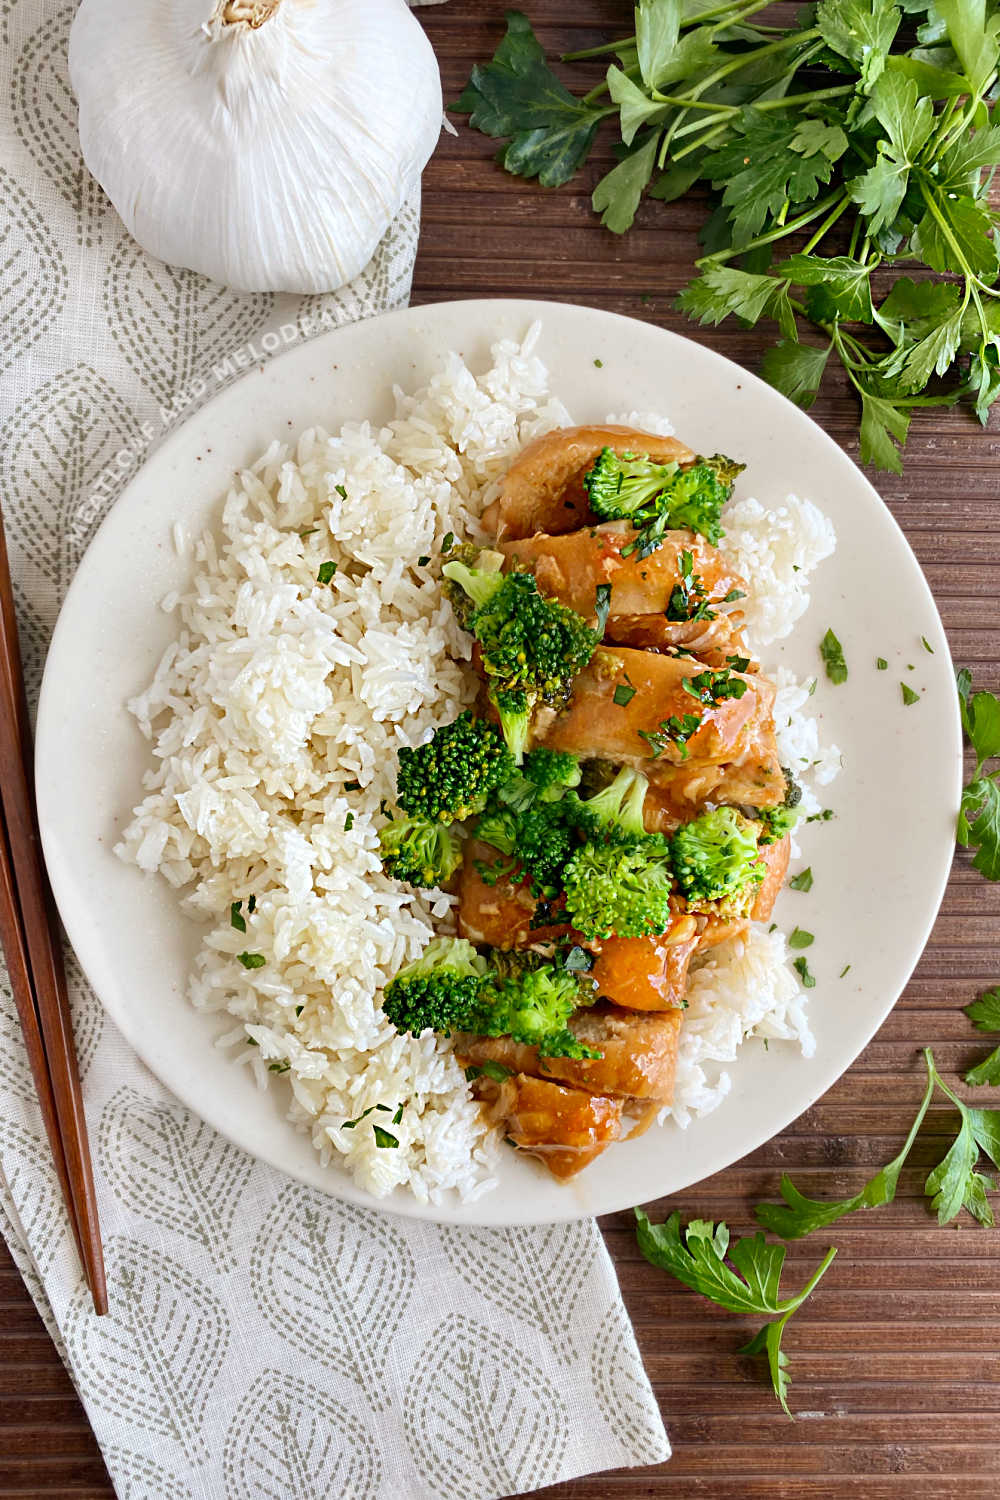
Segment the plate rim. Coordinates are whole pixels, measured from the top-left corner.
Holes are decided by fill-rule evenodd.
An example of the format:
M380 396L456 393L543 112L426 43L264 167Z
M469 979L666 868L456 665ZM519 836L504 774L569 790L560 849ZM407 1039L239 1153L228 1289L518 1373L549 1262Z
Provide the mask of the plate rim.
M847 462L902 543L941 630L953 678L954 665L940 613L927 577L896 517L862 469L814 419L744 366L684 333L591 304L537 298L489 297L411 304L304 338L275 353L264 365L253 365L216 391L161 437L126 483L91 537L62 601L47 652L39 696L35 738L35 767L40 834L47 864L60 872L50 879L61 920L88 983L107 1014L163 1088L243 1152L292 1178L316 1185L287 1162L248 1145L226 1124L206 1115L200 1101L160 1075L137 1014L110 1004L93 980L74 933L82 927L59 861L51 859L55 838L54 789L44 773L55 713L55 668L78 596L86 590L85 567L89 556L133 490L145 482L151 465L168 465L172 454L189 440L191 423L204 423L214 409L254 376L325 346L335 349L338 337L357 327L454 315L457 310L517 307L527 322L543 319L553 311L590 314L622 326L638 325L682 349L693 345L722 371L737 372L743 382L780 405L799 422L807 421L815 439L841 463ZM322 1188L336 1198L381 1212L430 1222L496 1226L571 1221L635 1207L632 1192L598 1208L580 1204L565 1184L544 1217L500 1217L487 1211L500 1197L500 1189L461 1205L460 1219L447 1212L448 1204L422 1203L404 1188L382 1199L359 1187L334 1157ZM669 1192L679 1194L731 1167L784 1131L844 1076L892 1012L922 956L941 907L952 863L942 857L921 931L913 941L904 977L890 1003L867 1017L865 1034L833 1076L814 1089L793 1115L775 1128L751 1129L741 1139L739 1155ZM958 701L954 694L949 715L953 757L953 809L958 810L963 778L963 746Z

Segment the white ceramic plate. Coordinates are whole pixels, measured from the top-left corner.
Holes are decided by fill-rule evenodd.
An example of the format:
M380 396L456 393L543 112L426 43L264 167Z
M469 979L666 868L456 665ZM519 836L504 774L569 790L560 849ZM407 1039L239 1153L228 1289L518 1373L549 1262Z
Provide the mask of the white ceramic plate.
M109 1013L147 1064L186 1104L242 1147L304 1181L352 1201L438 1221L491 1224L534 1223L607 1212L680 1190L737 1160L788 1125L842 1074L888 1014L921 953L939 906L951 859L961 766L960 729L948 647L926 580L892 516L860 472L811 420L742 368L675 334L598 310L552 303L495 300L448 303L402 311L324 335L246 374L166 439L130 484L91 544L66 600L49 653L37 726L37 779L41 830L54 892L72 944ZM497 336L521 337L535 317L544 320L540 347L556 390L578 422L632 409L664 411L695 450L732 452L749 464L737 491L777 504L791 491L814 499L836 524L839 550L815 575L811 610L773 657L804 675L822 670L816 647L828 625L841 637L851 673L845 686L820 682L811 706L820 715L822 737L841 746L846 767L828 793L837 819L807 829L805 856L816 876L811 893L784 892L775 917L788 930L796 923L816 934L807 958L817 981L808 1006L818 1052L807 1062L788 1044L747 1044L733 1069L733 1090L719 1110L682 1132L672 1125L610 1150L571 1184L559 1186L536 1164L505 1153L499 1188L471 1206L422 1207L405 1193L374 1201L337 1167L323 1168L308 1141L283 1120L284 1086L260 1093L248 1073L212 1044L229 1020L198 1015L184 999L185 980L200 939L165 883L120 863L111 852L139 790L149 750L122 705L146 684L175 627L156 602L184 582L187 567L171 546L171 525L179 518L191 533L213 523L232 471L251 462L273 436L291 437L307 426L390 416L392 383L415 388L451 348L480 369ZM919 705L902 706L900 679L921 690ZM875 656L888 658L889 671L876 672Z

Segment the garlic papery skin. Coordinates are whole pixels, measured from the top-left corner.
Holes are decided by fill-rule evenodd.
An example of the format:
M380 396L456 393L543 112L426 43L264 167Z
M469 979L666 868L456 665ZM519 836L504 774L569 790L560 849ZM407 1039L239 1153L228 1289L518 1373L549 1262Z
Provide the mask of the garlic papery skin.
M426 35L401 0L82 0L70 32L69 75L78 100L80 137L85 162L140 245L169 264L189 268L237 290L312 293L336 289L364 268L393 218L414 190L441 131L442 99L437 63Z

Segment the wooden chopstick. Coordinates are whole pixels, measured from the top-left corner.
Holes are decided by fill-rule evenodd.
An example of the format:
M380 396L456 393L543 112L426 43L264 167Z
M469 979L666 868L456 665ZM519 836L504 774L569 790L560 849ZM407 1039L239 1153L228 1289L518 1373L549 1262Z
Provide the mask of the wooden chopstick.
M91 1160L56 915L43 864L33 794L32 747L2 513L0 509L0 934L10 973L12 988L58 1177L96 1312L103 1315L108 1309L104 1264Z

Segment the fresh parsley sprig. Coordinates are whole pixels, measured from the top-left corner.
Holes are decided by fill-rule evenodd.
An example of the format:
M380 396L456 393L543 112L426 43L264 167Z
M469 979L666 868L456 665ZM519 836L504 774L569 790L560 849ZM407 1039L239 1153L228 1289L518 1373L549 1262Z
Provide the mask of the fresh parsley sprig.
M960 845L976 849L972 865L992 881L1000 880L1000 746L1000 700L987 691L972 692L972 673L963 667L956 675L963 729L976 758L975 772L963 791L957 825L957 840Z
M780 1346L788 1320L809 1296L836 1256L837 1250L831 1247L803 1288L791 1297L780 1297L780 1280L786 1252L784 1245L769 1244L761 1233L732 1240L727 1224L693 1219L682 1232L679 1213L675 1212L663 1223L655 1226L641 1209L636 1210L638 1246L647 1260L728 1311L765 1316L769 1319L740 1352L767 1357L773 1388L786 1414L791 1417L787 1399L790 1379L787 1357Z
M620 160L598 183L591 202L610 231L628 230L643 196L669 203L700 181L715 193L717 206L701 232L705 252L678 305L700 323L774 321L780 338L764 357L763 376L802 407L814 401L831 357L841 364L861 404L861 458L898 473L913 410L967 399L983 424L1000 393L1000 269L995 233L1000 220L987 199L989 181L1000 160L1000 126L992 124L1000 54L1000 20L987 0L819 0L786 28L755 23L767 0L692 5L682 0L639 0L634 35L563 59L614 56L604 81L578 98L552 71L525 15L507 11L507 32L491 62L475 68L457 106L477 129L506 142L500 159L508 171L552 187L567 182L589 157L601 120L617 118ZM774 263L775 248L797 234L800 248ZM928 280L903 274L906 265L933 273Z
M978 1030L989 1033L1000 1033L1000 986L982 993L981 997L967 1007L965 1012ZM971 1086L1000 1085L1000 1046L998 1046L965 1074L965 1082Z
M928 1075L925 1093L900 1154L877 1172L854 1197L839 1201L809 1199L799 1192L786 1174L779 1185L784 1205L764 1204L757 1207L754 1215L763 1227L787 1240L798 1239L858 1210L879 1207L894 1200L901 1172L927 1113L936 1089L940 1089L959 1112L960 1128L943 1160L929 1172L924 1188L940 1224L953 1220L964 1207L984 1226L993 1226L994 1216L986 1194L997 1186L992 1179L978 1171L979 1154L984 1151L994 1166L1000 1167L1000 1111L976 1109L963 1103L939 1077L930 1048L923 1050Z

